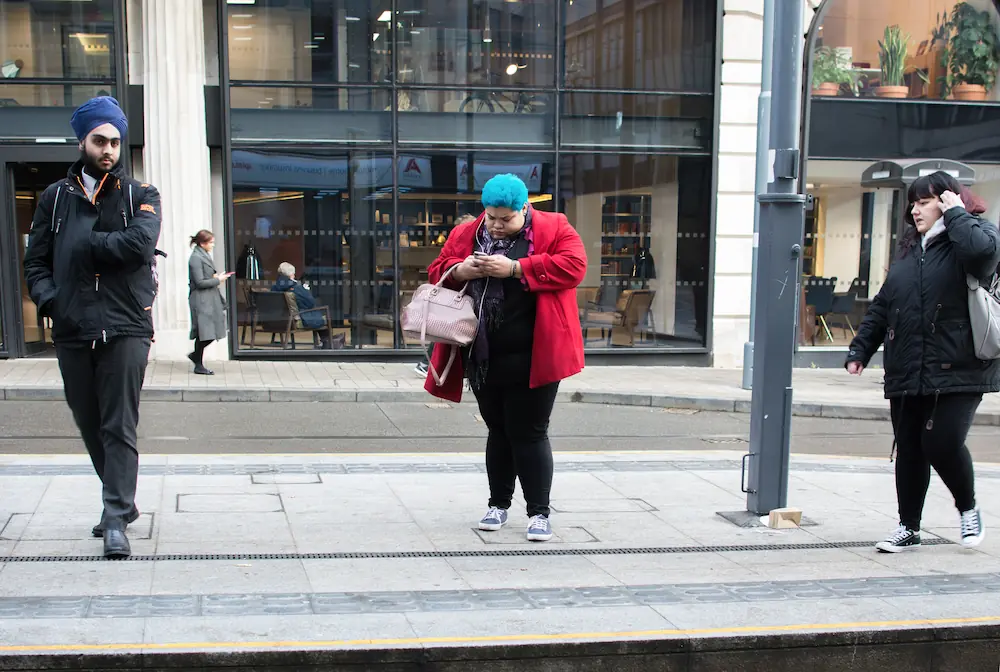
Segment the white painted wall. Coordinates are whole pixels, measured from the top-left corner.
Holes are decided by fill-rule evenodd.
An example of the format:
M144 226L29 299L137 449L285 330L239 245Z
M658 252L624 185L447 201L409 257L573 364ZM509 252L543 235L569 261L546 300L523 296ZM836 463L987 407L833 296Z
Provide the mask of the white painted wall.
M751 277L757 101L760 90L763 0L725 0L722 30L722 52L723 56L720 109L716 252L713 323L714 328L713 355L715 367L742 367L744 342L748 341ZM803 0L804 30L808 29L813 13L820 0Z
M821 188L817 194L821 200L825 219L825 233L823 239L823 261L822 276L827 277L838 277L836 292L844 292L848 290L853 279L858 276L860 259L861 234L862 193L859 187Z

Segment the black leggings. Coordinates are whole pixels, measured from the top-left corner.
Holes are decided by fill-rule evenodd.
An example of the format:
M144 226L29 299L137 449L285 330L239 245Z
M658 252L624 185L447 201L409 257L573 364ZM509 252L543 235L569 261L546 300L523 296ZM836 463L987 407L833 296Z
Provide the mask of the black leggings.
M514 385L491 385L487 383L476 394L481 415L489 431L486 452L486 463L490 488L489 506L510 509L516 481L519 477L527 506L527 516L541 515L549 516L549 499L553 476L552 450L547 433L551 414L558 391L558 382L531 390L526 384Z
M210 340L196 340L195 342L193 355L194 363L198 366L203 366L203 357L205 349L214 341Z
M962 512L975 508L974 472L972 459L965 442L977 409L982 399L982 394L954 393L937 396L897 397L890 400L891 417L897 444L895 475L900 522L911 530L919 530L924 502L929 484L931 466L936 471L953 496L958 510Z

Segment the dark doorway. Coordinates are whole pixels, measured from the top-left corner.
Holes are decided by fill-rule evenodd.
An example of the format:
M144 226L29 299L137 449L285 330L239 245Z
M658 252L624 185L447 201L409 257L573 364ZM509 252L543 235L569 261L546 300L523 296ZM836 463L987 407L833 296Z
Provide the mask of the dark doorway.
M23 263L33 219L41 195L47 186L65 177L68 167L77 156L76 148L63 147L40 150L11 149L7 160L1 162L4 187L0 191L4 205L0 215L0 266L5 270L0 276L0 353L8 357L20 357L53 354L50 319L39 316L24 280ZM34 154L45 161L23 161L18 159Z

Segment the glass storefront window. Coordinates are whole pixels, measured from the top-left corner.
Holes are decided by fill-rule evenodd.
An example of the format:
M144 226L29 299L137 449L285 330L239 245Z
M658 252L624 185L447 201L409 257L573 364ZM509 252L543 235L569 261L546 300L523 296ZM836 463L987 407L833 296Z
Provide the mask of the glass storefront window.
M518 91L451 91L417 90L399 90L399 142L445 146L487 146L494 147L498 144L550 147L554 145L555 122L552 111L555 94Z
M481 186L493 175L511 171L525 179L534 208L563 211L583 235L591 265L578 297L587 349L704 349L707 336L712 183L716 4L690 0L467 0L258 0L228 5L233 198L232 246L243 271L237 296L238 351L274 352L283 339L260 327L259 293L271 291L281 262L296 266L317 303L329 309L335 348L419 348L401 333L397 320L462 215L479 215ZM313 350L312 331L296 326L296 349Z
M713 99L709 96L662 96L658 95L567 92L563 94L562 127L562 146L635 148L656 147L675 150L710 152L713 133Z
M385 33L386 23L378 21L383 10L368 0L261 0L250 4L227 4L229 74L231 81L258 81L332 83L387 83L391 81L391 41Z
M564 4L565 30L564 84L568 88L613 89L655 91L692 91L711 92L714 86L716 3L698 0L563 0Z
M0 0L0 73L3 79L48 78L101 80L114 78L115 47L114 34L113 0L93 0L89 2L44 2L25 0Z
M707 158L634 155L562 155L559 202L562 210L580 233L588 253L588 274L578 290L578 305L587 348L672 348L702 346L706 336L711 204L711 160Z
M234 150L232 163L234 244L238 254L236 302L240 349L281 348L319 348L330 333L333 348L394 347L393 260L394 255L392 194L393 170L391 155L366 152L326 153ZM291 264L317 309L297 319L291 310L308 307L300 302L293 308L275 284L279 279L278 267L283 263ZM400 156L400 184L407 180L405 170L410 161L426 163L426 159Z
M813 58L812 96L855 96L894 99L910 99L999 101L1000 93L995 86L997 47L1000 42L1000 13L992 0L927 0L917 3L900 0L883 0L879 2L860 2L856 0L831 0L817 32ZM882 54L891 55L903 64L900 69L881 68ZM975 74L971 77L965 76L970 70ZM971 91L965 84L975 85ZM987 72L986 81L980 76Z
M555 83L556 0L536 0L532 2L512 2L508 0L398 0L394 26L387 21L379 25L395 30L399 54L399 72L396 81L402 84L464 85L503 88L518 87L552 87ZM388 10L389 2L384 0L381 4Z
M874 297L881 288L895 254L898 239L896 230L901 208L906 207L906 194L889 189L867 189L860 186L862 174L874 161L838 161L809 159L807 166L807 190L813 197L813 207L807 212L803 269L799 343L803 346L834 347L841 349L848 344ZM971 189L986 201L988 210L984 216L995 223L1000 217L1000 164L970 164L976 169L976 183Z
M259 141L369 143L392 142L390 102L392 98L390 91L381 89L350 88L260 87L232 86L230 90L231 108L231 129L233 140L243 142Z

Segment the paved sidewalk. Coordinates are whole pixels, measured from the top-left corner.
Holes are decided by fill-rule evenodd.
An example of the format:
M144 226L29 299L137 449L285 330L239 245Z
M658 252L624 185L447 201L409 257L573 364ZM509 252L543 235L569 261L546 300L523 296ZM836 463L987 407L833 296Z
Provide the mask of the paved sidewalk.
M870 545L895 526L892 466L880 461L795 457L792 465L790 504L801 507L812 525L795 531L736 527L716 513L743 509L738 453L721 452L557 454L552 518L557 537L544 545L524 541L524 501L517 497L508 526L498 533L479 532L474 525L485 508L487 485L481 455L343 456L143 456L138 502L144 515L130 529L135 557L122 563L100 559L100 541L88 537L99 510L100 486L85 457L0 457L0 669L21 669L18 656L86 654L73 660L74 669L125 669L125 663L86 662L101 655L245 651L317 650L348 652L372 650L430 651L443 646L487 647L623 640L714 640L728 637L802 632L798 650L830 632L880 633L902 642L906 629L985 625L1000 623L1000 534L991 533L977 551L956 546L958 520L947 492L935 478L926 506L925 547L900 555L877 555ZM988 526L1000 519L1000 467L979 467L980 501ZM919 668L906 656L884 670ZM967 649L964 670L981 669ZM696 669L765 669L732 665ZM851 665L821 669L876 669ZM865 655L855 639L853 657Z
M152 361L147 371L143 398L149 400L203 402L207 401L346 402L432 401L410 364L376 363L286 362L249 362L229 361L213 363L216 376L195 376L187 362ZM560 402L572 402L686 408L720 411L749 412L751 393L741 388L741 370L689 367L595 366L564 382L560 389ZM871 370L861 377L850 376L840 369L795 369L793 414L803 416L863 419L888 419L888 405L882 394L880 370ZM49 359L0 360L0 398L8 400L63 400L62 384L56 361ZM987 394L977 416L977 424L1000 425L1000 396Z

